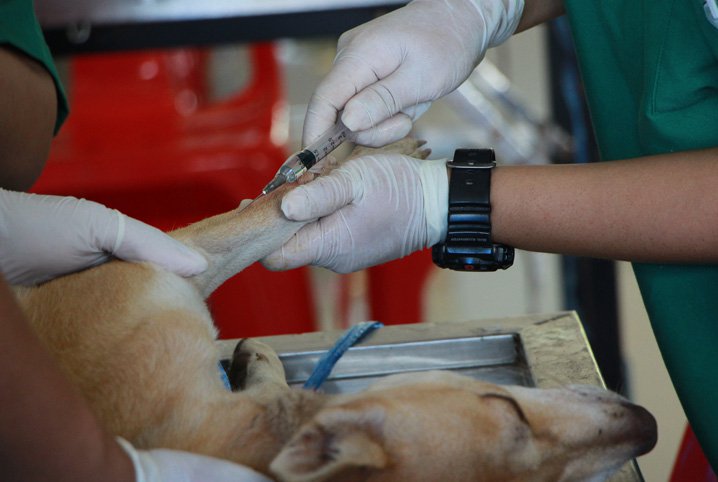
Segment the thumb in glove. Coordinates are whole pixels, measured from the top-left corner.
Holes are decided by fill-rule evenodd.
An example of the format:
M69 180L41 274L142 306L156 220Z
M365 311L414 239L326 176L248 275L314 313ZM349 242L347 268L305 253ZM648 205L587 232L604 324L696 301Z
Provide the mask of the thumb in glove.
M0 269L11 284L34 285L61 275L87 268L105 262L113 256L130 261L148 261L184 276L189 276L204 271L208 263L200 254L155 228L94 202L70 197L39 195L0 190Z

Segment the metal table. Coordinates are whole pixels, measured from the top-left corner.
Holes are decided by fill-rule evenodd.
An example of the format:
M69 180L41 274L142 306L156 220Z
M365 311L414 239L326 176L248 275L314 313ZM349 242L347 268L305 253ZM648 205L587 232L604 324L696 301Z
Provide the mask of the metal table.
M338 363L323 388L327 392L354 392L362 389L379 377L393 373L423 370L446 369L495 383L542 387L552 387L573 384L604 385L579 318L573 311L559 313L457 323L419 324L388 326L376 331L367 339L349 350ZM300 387L308 377L321 354L335 343L342 332L323 332L259 338L278 352L287 372L288 383ZM636 463L632 462L625 466L612 478L610 482L634 482L643 480ZM237 340L218 341L223 359L230 359Z

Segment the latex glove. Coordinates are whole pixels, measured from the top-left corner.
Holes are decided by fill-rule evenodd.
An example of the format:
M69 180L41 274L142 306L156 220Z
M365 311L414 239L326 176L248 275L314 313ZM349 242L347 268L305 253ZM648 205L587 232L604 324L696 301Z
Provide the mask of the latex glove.
M135 471L135 482L273 482L269 479L249 468L226 461L210 457L175 450L159 449L145 451L136 449L128 442L121 438L116 439L132 460Z
M292 190L282 199L281 208L287 219L302 221L321 218L303 227L279 250L270 255L261 262L269 269L282 270L310 264L324 267L340 273L351 272L405 256L413 252L438 243L446 237L448 201L448 180L445 161L425 161L406 156L393 154L362 157L349 161L329 174Z
M0 190L0 269L11 284L34 285L55 277L102 263L114 256L129 261L149 261L184 276L194 275L207 269L207 261L200 254L155 228L94 202L70 197L39 195Z
M427 109L431 102L455 90L470 74L483 57L487 49L503 42L515 32L523 12L524 0L414 0L404 7L348 31L340 37L337 48L338 52L331 70L318 86L309 104L304 124L303 143L310 143L335 123L339 111L343 110L341 117L345 125L355 133L355 141L359 144L378 147L405 137L411 129L413 121Z

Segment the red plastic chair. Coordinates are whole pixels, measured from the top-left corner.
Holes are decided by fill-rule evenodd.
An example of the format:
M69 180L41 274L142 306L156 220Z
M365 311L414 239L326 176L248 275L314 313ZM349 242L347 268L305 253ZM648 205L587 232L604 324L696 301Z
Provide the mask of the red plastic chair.
M686 428L672 472L670 482L718 482L718 478L711 467L704 454L689 424Z
M424 318L423 308L424 288L431 270L435 269L432 260L430 250L423 250L401 259L368 269L368 291L371 319L390 325L423 322Z
M85 197L105 204L162 229L168 230L236 207L243 198L255 197L287 155L285 147L273 139L272 130L283 107L279 68L272 44L258 44L250 47L252 76L245 88L229 99L214 103L208 101L206 79L209 53L201 49L187 49L79 56L71 60L71 115L54 144L47 167L33 190L37 192ZM210 306L223 338L306 332L316 329L307 271L302 269L281 273L272 273L253 265L222 286L210 299ZM282 303L277 303L277 293L282 293Z
M379 321L387 325L417 323L425 321L424 306L425 285L432 270L437 269L433 264L430 251L425 250L395 261L370 268L360 272L337 276L335 288L336 302L332 319L334 328L347 328L359 318Z

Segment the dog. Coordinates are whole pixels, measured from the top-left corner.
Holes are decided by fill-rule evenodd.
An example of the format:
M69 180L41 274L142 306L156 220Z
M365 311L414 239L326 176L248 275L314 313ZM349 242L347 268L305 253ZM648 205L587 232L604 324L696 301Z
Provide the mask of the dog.
M215 343L217 335L205 299L225 280L284 245L304 224L285 219L279 206L282 195L294 186L288 185L243 207L175 231L170 234L203 254L210 264L206 272L186 279L150 264L114 261L31 288L14 288L19 302L43 344L55 356L63 372L79 388L105 429L132 442L138 448L169 448L189 451L235 461L284 482L358 482L411 481L418 482L601 481L631 458L649 451L656 443L656 422L644 409L615 394L593 387L542 389L495 385L446 372L395 375L383 379L358 395L331 395L288 388L279 357L268 346L248 338L237 345L228 374L239 391L227 391L218 374L219 352ZM425 158L428 152L420 143L408 139L381 150ZM353 157L372 151L365 149L354 152ZM305 183L315 174L303 176Z

